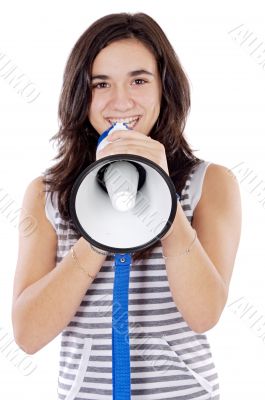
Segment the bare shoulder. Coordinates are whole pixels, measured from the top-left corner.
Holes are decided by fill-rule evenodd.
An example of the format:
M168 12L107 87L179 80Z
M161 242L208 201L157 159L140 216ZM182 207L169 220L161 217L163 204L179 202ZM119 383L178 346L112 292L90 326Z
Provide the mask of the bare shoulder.
M211 210L217 212L224 213L230 210L240 209L240 194L239 185L236 177L231 170L227 167L219 164L211 163L207 168L205 175L203 184L201 197L194 211L194 215L204 211L206 212L205 207L209 211Z
M20 211L20 222L19 226L20 232L23 236L27 236L25 229L32 230L34 225L36 224L39 226L40 221L46 223L45 208L46 197L45 194L45 187L42 176L39 176L31 181L26 188L23 198L22 207Z
M205 176L205 180L203 189L207 188L209 190L210 188L231 187L238 187L238 184L237 179L233 172L228 167L221 165L213 163L211 163L207 168Z
M34 178L28 185L25 192L24 198L28 200L38 200L44 204L45 204L45 185L43 181L43 177L41 176L37 176L39 177Z
M46 204L46 197L45 184L42 176L38 176L29 183L25 191L21 210L20 219L32 220L32 223L36 222L36 232L33 232L37 235L44 235L45 230L45 236L49 236L51 238L56 239L56 234L50 222L47 217L45 208ZM26 224L20 224L20 231L24 226ZM26 237L25 232L21 232L19 233ZM35 234L30 237L34 238Z

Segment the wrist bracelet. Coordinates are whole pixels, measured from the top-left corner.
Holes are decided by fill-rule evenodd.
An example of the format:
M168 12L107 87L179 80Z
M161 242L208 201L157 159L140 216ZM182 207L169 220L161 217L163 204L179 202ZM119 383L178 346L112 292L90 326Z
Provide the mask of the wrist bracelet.
M90 243L90 246L92 250L98 254L107 256L109 253L110 252L107 252L100 250L99 249L95 247Z
M90 279L94 280L97 277L93 275L92 275L87 271L86 270L80 263L75 252L73 246L70 250L71 254L72 257L75 262L75 265L79 267Z
M185 251L176 255L168 256L163 255L163 257L166 261L169 258L177 258L183 255L189 255L190 251L191 252L193 245L194 245L197 238L197 233L195 229L193 229L194 233L194 237L189 247L188 247L184 250Z

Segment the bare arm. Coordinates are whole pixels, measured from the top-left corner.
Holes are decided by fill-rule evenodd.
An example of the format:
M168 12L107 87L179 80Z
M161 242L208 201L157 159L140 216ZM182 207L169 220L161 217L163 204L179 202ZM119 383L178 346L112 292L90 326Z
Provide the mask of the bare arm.
M219 319L227 299L230 281L240 237L241 221L241 204L238 184L234 176L223 166L211 164L206 171L201 198L195 210L193 218L193 227L197 232L198 238L188 256L173 257L166 260L166 264L170 288L175 302L187 322L194 331L201 332L207 331L215 325ZM179 205L173 225L172 233L162 241L164 255L176 255L182 253L187 248L194 238L194 233L180 205Z
M45 216L45 196L41 177L32 181L25 193L21 216L22 221L24 211L35 219L36 226L32 233L26 236L21 228L19 234L19 247L17 265L14 281L12 316L14 334L17 344L26 352L31 354L39 350L60 333L69 323L76 311L92 281L86 273L76 265L69 252L55 269L55 262L57 242L57 236L52 226ZM105 256L99 255L93 251L84 239L80 238L74 247L80 263L87 271L92 276L96 275L105 260Z

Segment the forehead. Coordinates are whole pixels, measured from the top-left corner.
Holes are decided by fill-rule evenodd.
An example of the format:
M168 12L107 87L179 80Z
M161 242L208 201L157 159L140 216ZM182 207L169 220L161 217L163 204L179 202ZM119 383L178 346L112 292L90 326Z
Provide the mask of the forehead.
M93 64L92 69L93 74L105 71L112 71L119 70L123 69L128 71L145 68L150 70L150 72L155 72L157 68L156 60L153 54L143 43L136 39L123 39L114 42L110 44L100 51L96 57Z

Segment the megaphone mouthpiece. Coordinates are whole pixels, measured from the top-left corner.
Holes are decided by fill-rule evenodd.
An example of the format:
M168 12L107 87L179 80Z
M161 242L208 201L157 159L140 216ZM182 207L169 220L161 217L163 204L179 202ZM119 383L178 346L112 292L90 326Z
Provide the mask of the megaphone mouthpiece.
M139 178L139 174L135 166L129 162L125 161L117 161L109 165L105 172L104 177L105 184L111 201L112 205L116 210L124 212L130 210L135 206L138 184Z
M137 169L131 162L118 160L111 163L104 169L103 175L97 177L98 181L101 180L100 187L105 186L106 190L108 193L112 206L118 211L125 212L131 210L135 206L139 180L139 174ZM127 124L118 122L113 124L111 128L110 128L102 134L103 140L99 142L99 145L97 151L101 150L109 143L107 139L108 136L111 132L119 130L128 130Z

